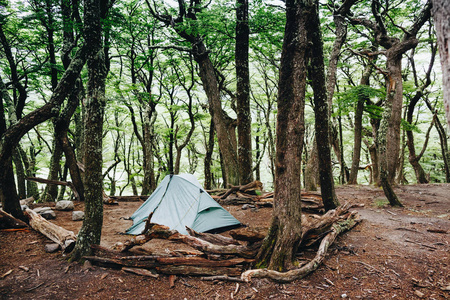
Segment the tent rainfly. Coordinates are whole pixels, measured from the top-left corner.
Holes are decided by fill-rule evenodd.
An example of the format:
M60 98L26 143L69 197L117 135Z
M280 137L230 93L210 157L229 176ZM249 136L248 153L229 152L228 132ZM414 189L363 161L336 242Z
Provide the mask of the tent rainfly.
M200 184L194 176L190 174L181 174L177 175L167 175L152 194L134 213L131 217L133 224L125 233L136 235L141 234L145 227L146 220L151 212L153 212L151 222L167 226L183 234L188 234L184 226L187 226L198 232L203 232L212 231L227 227L239 226L240 222L221 206L202 188Z

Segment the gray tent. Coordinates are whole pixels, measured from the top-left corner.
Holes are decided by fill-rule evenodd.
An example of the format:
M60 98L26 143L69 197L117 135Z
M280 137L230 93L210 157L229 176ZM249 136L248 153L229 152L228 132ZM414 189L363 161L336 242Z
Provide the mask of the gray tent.
M184 226L188 226L198 232L204 232L226 227L238 226L241 223L222 207L202 188L200 184L194 176L189 174L182 174L178 175L167 175L149 198L136 211L131 217L133 224L126 232L133 235L141 234L145 227L145 222L151 212L154 213L150 222L165 225L183 234L188 234Z

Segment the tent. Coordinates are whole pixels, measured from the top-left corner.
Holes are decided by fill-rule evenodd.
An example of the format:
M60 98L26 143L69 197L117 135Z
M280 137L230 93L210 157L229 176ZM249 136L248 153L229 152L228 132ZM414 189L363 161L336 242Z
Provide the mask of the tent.
M133 224L125 233L136 235L141 234L145 227L145 222L151 212L153 212L151 222L165 225L183 234L188 234L184 226L187 226L198 232L204 232L211 231L226 227L240 226L240 222L214 200L202 187L195 177L190 174L182 174L178 175L167 175L152 194L134 213L131 217Z

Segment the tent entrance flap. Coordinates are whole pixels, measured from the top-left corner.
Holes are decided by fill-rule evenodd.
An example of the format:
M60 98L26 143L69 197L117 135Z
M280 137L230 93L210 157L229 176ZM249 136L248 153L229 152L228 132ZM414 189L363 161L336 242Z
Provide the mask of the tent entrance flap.
M131 217L133 220L133 224L125 233L136 235L141 234L145 227L145 222L152 211L154 213L150 222L165 225L183 234L187 234L185 227L189 227L198 232L215 231L221 228L228 228L240 226L240 222L214 200L201 186L195 177L190 174L182 174L178 175L167 175L153 193L136 211Z

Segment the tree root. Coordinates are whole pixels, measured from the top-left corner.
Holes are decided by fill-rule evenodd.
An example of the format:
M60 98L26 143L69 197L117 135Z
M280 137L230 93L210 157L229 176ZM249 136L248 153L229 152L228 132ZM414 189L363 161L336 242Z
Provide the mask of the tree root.
M360 222L357 218L357 212L351 212L345 220L336 222L333 225L330 231L322 240L316 255L310 262L300 268L285 272L281 272L265 269L254 269L246 271L240 275L245 282L251 281L251 278L268 278L278 282L291 282L304 277L318 268L323 261L329 247L335 240L339 234L350 229Z

